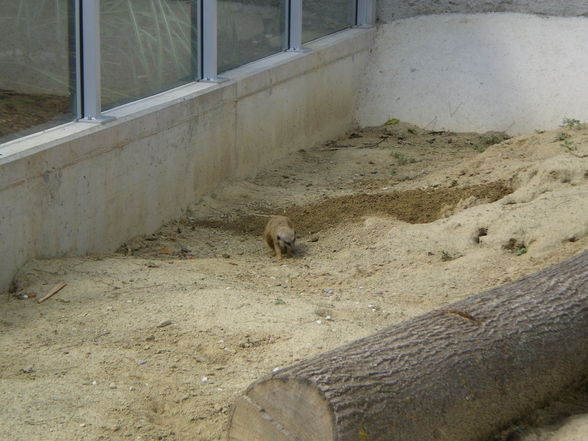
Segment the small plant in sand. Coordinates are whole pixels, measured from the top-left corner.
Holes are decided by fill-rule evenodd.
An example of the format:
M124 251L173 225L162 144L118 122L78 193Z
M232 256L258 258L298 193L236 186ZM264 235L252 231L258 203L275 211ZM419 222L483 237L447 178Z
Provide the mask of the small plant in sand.
M442 251L441 252L441 261L445 261L444 262L453 260L454 258L448 251L444 250Z
M565 140L564 142L559 145L570 151L574 151L578 149L577 148L574 143L573 141Z
M454 260L460 258L464 256L463 254L458 252L453 254L446 250L442 250L441 253L441 261L445 262Z
M554 138L554 142L563 141L564 141L572 136L565 132L559 132Z
M489 146L500 143L500 142L504 141L504 138L502 138L496 135L488 135L486 136L481 136L480 140L484 145Z
M415 163L418 161L414 158L409 158L398 152L392 152L391 155L393 157L397 160L400 165L405 165L409 163Z
M475 150L481 153L483 153L484 152L486 148L479 145L473 142L469 141L468 140L468 144Z
M581 121L576 119L564 118L560 127L570 129L579 129L584 127L584 125Z
M468 141L468 145L477 151L481 153L485 151L489 147L496 144L500 143L505 140L510 138L503 134L501 137L497 134L488 134L479 137L479 142Z

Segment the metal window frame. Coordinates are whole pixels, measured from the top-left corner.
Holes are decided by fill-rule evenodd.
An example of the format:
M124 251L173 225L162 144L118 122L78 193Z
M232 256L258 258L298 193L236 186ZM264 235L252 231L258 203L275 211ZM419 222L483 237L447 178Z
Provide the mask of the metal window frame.
M100 31L100 0L76 0L74 4L76 37L75 45L78 69L76 71L76 87L77 91L76 104L77 119L81 121L102 123L113 118L102 115L101 102L101 64ZM197 0L195 9L192 13L195 31L192 37L193 51L193 68L195 81L218 82L226 81L218 75L218 0ZM302 43L303 0L286 0L285 14L286 51L295 52L303 52L307 50ZM355 27L371 27L375 25L376 17L376 0L355 0Z

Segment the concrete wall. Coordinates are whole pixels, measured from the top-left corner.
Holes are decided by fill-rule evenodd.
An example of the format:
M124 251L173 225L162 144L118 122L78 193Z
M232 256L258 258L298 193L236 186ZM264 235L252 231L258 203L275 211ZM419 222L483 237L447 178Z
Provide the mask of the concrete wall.
M163 223L179 216L200 197L225 180L253 174L263 165L289 152L327 141L352 128L359 83L375 33L373 29L353 29L313 42L308 53L283 53L226 73L229 81L217 85L194 83L108 112L117 119L102 125L80 122L71 123L0 146L0 290L6 289L19 266L32 258L107 252L116 249L122 242L135 235L152 232Z
M532 14L539 14L555 16L588 16L588 3L584 0L408 0L377 0L377 15L380 23L389 23L395 20L423 15L453 13L469 13L512 12Z
M588 51L588 17L551 17L523 14L493 13L489 14L447 14L423 16L404 19L379 26L375 45L362 86L360 103L356 115L360 125L377 125L393 117L432 129L444 129L466 131L502 130L512 134L531 133L537 129L552 129L557 127L565 117L588 121ZM380 2L381 7L390 2ZM564 2L548 2L560 5Z

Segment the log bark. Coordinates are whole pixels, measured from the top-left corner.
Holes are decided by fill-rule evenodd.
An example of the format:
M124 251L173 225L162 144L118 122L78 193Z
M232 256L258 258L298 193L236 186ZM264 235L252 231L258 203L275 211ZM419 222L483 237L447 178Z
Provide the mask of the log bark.
M397 325L329 352L291 366L253 384L235 402L229 428L229 441L471 441L486 440L498 430L553 398L568 387L588 376L588 250L569 260L513 282L481 293Z

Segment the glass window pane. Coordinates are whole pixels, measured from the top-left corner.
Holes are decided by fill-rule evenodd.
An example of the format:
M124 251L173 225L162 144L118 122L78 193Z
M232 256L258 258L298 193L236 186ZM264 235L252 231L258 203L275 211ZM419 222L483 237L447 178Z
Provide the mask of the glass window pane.
M72 68L75 50L70 38L74 33L72 1L68 0L36 1L25 0L0 0L0 143L74 119L73 105L75 74Z
M102 0L100 7L101 37L101 64L102 109L105 109L166 90L194 80L195 76L195 62L197 49L195 23L196 0Z
M285 0L244 0L236 1L218 0L218 71L222 72L261 58L277 53L285 49Z
M303 0L303 19L302 42L304 43L349 27L355 23L355 0Z

